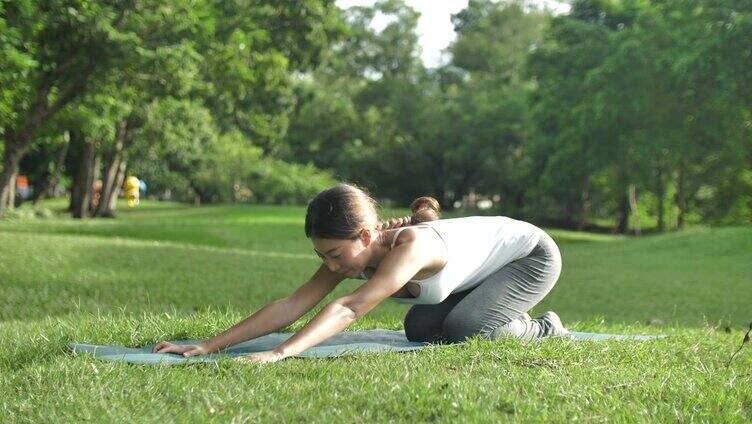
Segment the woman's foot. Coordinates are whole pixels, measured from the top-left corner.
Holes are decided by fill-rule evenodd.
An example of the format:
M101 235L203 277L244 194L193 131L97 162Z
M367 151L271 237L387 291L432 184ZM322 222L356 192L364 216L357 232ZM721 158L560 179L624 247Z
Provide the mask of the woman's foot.
M555 312L551 311L547 311L541 316L537 320L541 321L544 328L545 332L544 336L549 337L562 337L571 338L571 334L563 325L560 318Z

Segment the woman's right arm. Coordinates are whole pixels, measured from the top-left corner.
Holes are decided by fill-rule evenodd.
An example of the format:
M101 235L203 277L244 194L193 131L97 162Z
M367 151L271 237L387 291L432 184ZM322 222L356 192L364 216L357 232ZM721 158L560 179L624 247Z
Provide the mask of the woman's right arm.
M331 272L323 263L310 279L289 296L270 303L230 328L196 346L182 346L161 342L154 347L153 352L160 353L181 353L187 356L212 353L241 342L259 337L268 334L292 324L309 311L333 290L345 277Z

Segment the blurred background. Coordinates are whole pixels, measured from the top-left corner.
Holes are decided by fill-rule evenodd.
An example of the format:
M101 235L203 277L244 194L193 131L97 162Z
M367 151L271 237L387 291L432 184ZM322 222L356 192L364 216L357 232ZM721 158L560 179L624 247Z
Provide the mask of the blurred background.
M0 217L44 217L63 212L77 218L116 217L119 197L136 209L143 198L203 205L208 203L303 204L320 190L342 179L364 186L386 206L406 206L418 195L433 195L449 213L502 214L560 228L626 234L673 231L691 225L748 224L752 217L752 4L748 0L402 1L307 0L289 1L132 0L128 1L0 0ZM44 198L65 199L45 204Z

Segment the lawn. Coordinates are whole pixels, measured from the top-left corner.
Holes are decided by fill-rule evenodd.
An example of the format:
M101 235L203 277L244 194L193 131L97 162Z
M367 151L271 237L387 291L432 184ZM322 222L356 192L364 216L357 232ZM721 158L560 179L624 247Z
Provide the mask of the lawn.
M71 341L137 346L161 340L210 337L271 301L288 294L309 276L319 263L303 233L304 208L283 206L242 206L190 207L177 204L147 202L115 219L76 221L67 218L25 219L0 222L0 415L3 422L98 421L214 421L218 422L367 420L382 421L623 421L690 421L745 422L752 420L752 347L748 346L726 367L752 318L752 228L699 228L665 235L634 238L550 230L562 250L564 269L555 289L532 313L556 310L570 329L633 334L669 334L668 338L648 342L490 341L475 339L459 345L430 347L419 351L315 360L294 358L272 364L240 364L229 361L183 367L147 367L98 361L86 355L74 356L65 347ZM386 302L350 327L400 329L408 305ZM356 288L360 281L346 281L319 306ZM315 313L315 309L286 331L299 329ZM389 217L405 211L386 211Z

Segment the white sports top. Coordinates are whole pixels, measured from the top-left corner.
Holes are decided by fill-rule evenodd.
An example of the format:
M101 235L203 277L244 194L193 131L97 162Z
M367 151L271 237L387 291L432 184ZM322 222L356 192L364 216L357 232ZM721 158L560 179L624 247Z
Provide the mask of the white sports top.
M434 304L442 302L452 293L463 291L476 286L489 275L509 263L526 256L533 250L539 241L542 230L529 223L502 216L474 216L468 217L438 220L425 222L417 225L431 227L442 239L448 252L448 259L444 267L436 274L426 279L409 281L420 285L420 296L411 298L389 297L395 301L400 303L419 304ZM393 248L399 233L407 227L401 227L396 231L392 244ZM367 278L362 273L361 278Z

